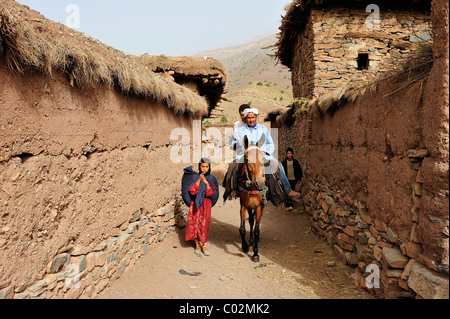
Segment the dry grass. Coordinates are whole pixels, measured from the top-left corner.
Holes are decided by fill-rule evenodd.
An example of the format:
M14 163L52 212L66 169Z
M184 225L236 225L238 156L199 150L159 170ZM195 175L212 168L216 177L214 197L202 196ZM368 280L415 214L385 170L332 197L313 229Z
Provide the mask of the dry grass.
M148 70L133 57L127 56L119 51L102 45L95 41L86 42L87 37L75 31L44 18L30 19L30 13L20 14L12 5L19 6L13 1L2 0L2 8L0 8L0 53L5 55L6 66L13 71L22 74L31 69L36 69L40 72L51 75L56 70L66 74L71 85L79 88L92 87L103 84L113 86L123 93L140 97L168 105L176 113L191 113L197 116L208 115L208 104L205 99L189 90L158 75ZM63 30L66 36L55 36L54 30Z
M182 83L189 88L188 83L193 91L197 91L209 101L211 110L221 101L226 90L227 80L227 72L225 67L219 60L209 57L189 57L183 56L171 57L163 55L155 56L145 54L133 57L134 62L145 67L145 69L162 75L166 78L178 83Z
M399 87L394 88L394 90L387 94L385 97L394 93L395 93L408 86L419 81L422 82L429 74L433 66L433 45L430 43L420 43L417 51L415 51L409 56L405 59L394 65L394 73L390 77L395 79L397 83L401 83Z
M227 73L224 65L219 61L215 59L207 57L188 57L184 56L176 57L171 57L163 55L156 56L142 55L135 58L153 72L163 72L168 70L172 70L181 75L190 76L195 76L208 78L212 77L220 80L223 86L226 83Z

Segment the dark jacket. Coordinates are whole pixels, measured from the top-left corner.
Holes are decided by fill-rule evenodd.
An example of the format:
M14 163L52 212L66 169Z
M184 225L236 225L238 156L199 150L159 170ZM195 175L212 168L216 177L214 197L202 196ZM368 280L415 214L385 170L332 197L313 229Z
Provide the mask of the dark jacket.
M298 160L294 158L293 159L293 160L295 180L298 181L302 179L303 175L302 169ZM286 174L287 174L287 164L288 158L286 157L284 161L282 163L283 166Z

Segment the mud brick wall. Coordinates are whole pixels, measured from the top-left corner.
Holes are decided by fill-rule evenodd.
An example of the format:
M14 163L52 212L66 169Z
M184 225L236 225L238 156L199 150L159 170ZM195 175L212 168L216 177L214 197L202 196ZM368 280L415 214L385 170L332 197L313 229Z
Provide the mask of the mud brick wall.
M55 72L51 78L31 71L18 75L7 70L3 58L0 63L0 298L74 298L82 296L93 297L107 286L111 278L116 278L141 255L173 229L178 217L177 197L180 193L182 171L186 164L173 164L170 158L170 133L177 126L192 131L192 117L176 115L166 106L121 94L106 86L81 90L70 87L64 75ZM65 284L73 265L79 266L82 284L80 289L72 289Z
M370 13L365 12L365 8L355 9L330 7L312 10L303 30L299 33L297 42L293 54L292 68L294 97L299 98L314 98L351 82L361 85L387 70L392 69L393 64L412 51L420 50L420 43L425 43L431 41L431 31L430 14L405 8L397 9L390 9L380 6L380 29L375 29L366 27L366 20ZM367 53L369 57L369 65L367 70L358 70L358 53Z
M423 245L428 257L434 261L439 255L445 260L448 266L449 252L448 207L449 201L449 73L449 2L444 0L434 0L432 4L433 35L434 41L433 49L434 63L424 94L424 100L422 112L424 120L424 126L422 131L424 143L430 151L431 156L424 159L422 165L424 169L424 174L420 176L423 183L422 199L420 209L428 214L419 216L421 226L418 230L420 236L423 240ZM428 229L436 230L431 233ZM433 264L432 269L438 266Z
M326 240L343 263L355 266L355 284L366 287L367 267L372 264L380 267L381 287L373 290L381 298L448 298L448 93L436 98L427 95L429 90L435 92L437 87L448 85L448 82L439 82L433 79L447 69L434 69L426 81L407 85L401 90L386 97L393 89L407 83L397 83L393 80L378 84L375 89L362 93L354 103L349 103L323 115L312 112L296 110L294 124L281 126L279 130L280 159L284 159L284 150L288 147L293 147L303 167L305 174L301 189L304 205L303 209L311 218L313 231ZM432 102L436 109L431 111ZM437 112L439 116L430 115Z

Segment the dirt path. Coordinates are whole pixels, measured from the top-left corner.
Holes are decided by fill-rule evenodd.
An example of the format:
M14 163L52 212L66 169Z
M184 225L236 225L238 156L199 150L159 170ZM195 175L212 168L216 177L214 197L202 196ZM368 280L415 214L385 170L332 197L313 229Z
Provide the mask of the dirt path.
M165 239L162 243L152 246L151 251L137 262L133 269L126 272L98 297L104 299L279 299L363 299L372 298L369 294L353 285L349 275L353 272L353 268L343 265L334 255L330 247L309 230L309 220L307 216L269 205L266 209L262 220L260 249L261 263L251 262L252 253L244 254L240 247L239 222L239 204L237 200L223 204L221 200L213 209L209 245L210 257L196 256L192 244L184 242L184 230ZM201 272L198 276L181 275L180 269L190 272Z

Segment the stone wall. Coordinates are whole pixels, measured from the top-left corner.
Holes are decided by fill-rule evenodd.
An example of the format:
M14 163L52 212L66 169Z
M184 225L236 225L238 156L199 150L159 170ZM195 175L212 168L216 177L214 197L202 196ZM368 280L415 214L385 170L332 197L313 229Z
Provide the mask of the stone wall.
M314 94L315 67L314 54L314 34L312 17L309 17L302 32L298 37L294 48L294 52L292 65L296 67L292 67L292 81L294 97L303 97L312 98Z
M383 298L448 298L449 284L449 190L449 58L448 54L449 4L444 0L433 0L430 15L404 8L400 10L380 10L381 30L368 30L364 23L369 13L351 9L311 10L313 27L315 76L314 94L310 96L299 89L294 91L295 97L318 98L311 103L297 105L290 113L273 122L279 129L279 147L281 160L287 147L293 147L303 167L304 177L300 190L303 198L303 209L311 218L312 230L327 241L342 262L355 267L354 282ZM388 70L404 56L423 47L420 41L433 39L433 68L426 78L392 76L376 82L371 81L382 72ZM323 94L350 83L354 86L363 86L356 98L342 104L337 96ZM301 45L297 43L292 72L297 74L309 58L299 51ZM357 55L363 52L369 53L369 70L357 70ZM293 77L294 87L310 87L310 82L299 83L300 76ZM368 280L375 285L378 274L380 287L370 288ZM311 105L318 106L323 112L307 109ZM335 98L336 105L329 107L330 99Z
M365 23L370 13L365 13L365 8L355 9L330 7L321 9L313 9L304 29L298 36L297 44L293 53L292 72L293 76L294 98L313 98L352 82L360 87L381 73L392 68L392 65L413 51L420 50L420 43L431 41L431 26L429 13L404 8L398 9L387 9L380 6L380 28L368 28ZM358 53L367 53L369 57L369 65L367 70L358 70ZM314 82L313 89L311 82Z
M177 195L180 191L182 172L186 164L174 164L170 159L171 146L170 133L175 128L183 128L192 133L192 116L173 113L167 106L121 94L106 86L81 90L70 87L64 75L60 73L44 76L31 70L22 75L15 74L6 69L3 57L0 61L0 204L0 298L72 298L82 296L93 296L106 287L110 279L120 276L126 265L133 265L136 259L174 228ZM74 266L80 266L82 277L82 289L74 290L64 284Z
M156 244L175 231L177 227L182 227L186 224L187 206L182 203L182 199L177 197L163 207L152 212L141 209L133 213L131 219L124 222L113 229L111 236L96 245L83 246L71 244L60 249L57 254L48 264L42 279L30 285L15 288L11 286L0 290L0 298L29 299L63 299L94 298L103 292L105 288L109 287L111 281L120 278L123 273L131 270L139 258L145 255L152 249L152 245Z
M381 287L373 290L378 296L388 298L448 298L448 194L443 191L448 185L448 162L439 153L435 156L429 148L435 146L424 140L424 132L429 129L425 124L429 115L423 112L424 87L431 84L429 76L427 81L410 83L393 79L375 85L360 94L355 102L350 102L324 114L296 109L294 125L282 125L279 129L280 160L284 158L284 150L288 147L293 147L305 173L301 191L304 202L303 210L310 216L313 230L327 241L344 263L355 266L355 283L367 288L365 281L367 266L376 265L380 271ZM424 208L425 188L444 195L436 198L433 212ZM439 171L441 188L435 189L433 180L423 178L447 164L447 171ZM448 131L438 129L435 134L442 137L438 144L442 148L448 140ZM444 116L436 122L444 124L449 119ZM436 163L430 167L425 162ZM437 240L429 242L430 237Z

